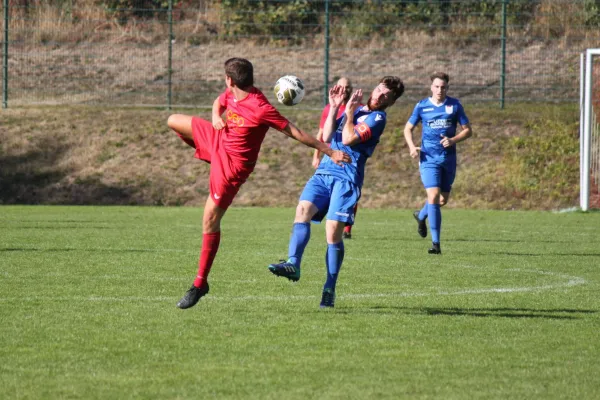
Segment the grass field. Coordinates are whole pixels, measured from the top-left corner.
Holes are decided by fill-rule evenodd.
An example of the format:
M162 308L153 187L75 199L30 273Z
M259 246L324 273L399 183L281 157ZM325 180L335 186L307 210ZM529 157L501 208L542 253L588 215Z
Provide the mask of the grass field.
M324 231L321 225L313 225L312 238L304 258L302 279L296 285L270 274L265 265L286 256L293 209L231 208L223 222L221 247L211 275L211 292L196 307L183 311L174 306L194 278L201 236L201 208L0 206L0 399L176 399L199 398L242 399L376 399L418 398L461 399L600 399L600 247L600 213L572 213L444 210L442 256L427 256L428 241L418 237L410 210L359 209L353 240L346 241L346 256L339 283L335 310L321 310L318 306L324 276Z

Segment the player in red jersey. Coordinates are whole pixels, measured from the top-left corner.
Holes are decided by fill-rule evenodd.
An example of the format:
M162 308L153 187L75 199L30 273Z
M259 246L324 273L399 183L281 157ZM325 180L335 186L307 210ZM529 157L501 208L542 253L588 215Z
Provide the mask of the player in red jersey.
M225 62L225 81L227 88L213 103L212 112L212 122L193 116L178 114L171 115L168 119L168 126L178 134L187 144L196 149L195 157L211 164L209 182L209 195L205 205L203 217L203 238L200 255L198 273L191 287L176 305L183 310L193 306L210 291L207 279L220 243L220 221L242 185L254 170L262 142L269 128L273 128L297 140L326 154L339 164L351 161L346 153L331 149L324 143L303 132L279 113L269 102L261 91L254 87L253 66L248 60L241 58L231 58ZM221 118L225 112L226 122Z
M339 108L336 118L337 123L343 116L346 105L352 93L353 88L350 79L346 77L341 77L337 82L337 86L341 87L344 92L343 102ZM322 112L317 139L323 142L323 131L328 114L329 114L330 104L328 103L324 108ZM319 167L321 154L319 150L314 150L312 165L316 169ZM351 239L352 237L351 231L353 225L346 225L343 232L343 239ZM354 216L356 217L358 206L358 201L354 208Z

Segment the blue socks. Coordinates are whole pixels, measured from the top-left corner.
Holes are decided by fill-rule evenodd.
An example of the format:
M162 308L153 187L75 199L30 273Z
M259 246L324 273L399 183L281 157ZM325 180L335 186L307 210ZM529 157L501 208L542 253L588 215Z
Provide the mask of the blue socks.
M327 277L324 289L330 289L335 290L335 288L339 272L340 271L344 256L344 246L343 241L335 244L328 244L327 249L326 255Z
M428 216L428 206L427 201L424 206L420 211L418 217L421 221L424 221Z
M432 242L440 244L440 237L442 221L441 210L439 204L427 204L427 212L429 219L429 225L431 232Z
M292 233L289 244L288 257L288 262L292 263L295 267L300 268L301 260L305 249L309 241L310 237L310 223L309 222L305 223L293 223Z

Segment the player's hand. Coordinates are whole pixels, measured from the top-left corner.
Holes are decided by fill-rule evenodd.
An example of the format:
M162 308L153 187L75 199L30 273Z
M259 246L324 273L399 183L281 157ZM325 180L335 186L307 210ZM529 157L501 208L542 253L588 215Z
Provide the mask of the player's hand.
M213 116L212 120L212 124L214 128L218 130L222 129L226 126L224 121L223 120L220 116Z
M334 163L341 166L345 163L350 163L351 159L349 155L341 151L337 150L332 150L332 152L329 156Z
M354 112L358 106L362 103L362 99L363 95L362 89L359 89L352 93L352 94L347 102L345 111L347 116L350 118L354 115Z
M345 93L343 88L339 85L334 85L329 91L329 102L331 107L336 108L340 106L343 102Z
M420 147L413 147L409 150L410 152L410 156L413 158L417 158L421 149Z
M442 135L442 139L440 142L444 148L446 148L450 147L454 145L454 143L451 138L447 137Z

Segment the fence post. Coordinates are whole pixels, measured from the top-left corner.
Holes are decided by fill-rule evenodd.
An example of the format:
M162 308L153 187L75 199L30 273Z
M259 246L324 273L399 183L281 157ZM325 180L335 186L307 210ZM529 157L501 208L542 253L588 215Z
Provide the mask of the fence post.
M172 102L172 58L173 34L173 0L168 0L168 20L169 28L168 51L168 65L167 70L168 74L167 81L168 87L167 102L167 106L168 110L171 110Z
M329 70L329 44L330 36L329 30L330 26L329 5L329 0L325 0L325 34L324 47L325 45L324 53L325 51L324 58L325 58L324 65L324 84L323 105L326 105L328 102L328 92Z
M506 19L507 9L507 4L509 0L502 0L502 22L501 45L501 61L500 84L500 105L501 109L504 109L505 103L505 85L506 63L506 49L507 23Z
M4 33L3 60L2 65L3 71L2 108L5 109L8 107L8 52L9 18L9 0L3 0L4 14Z

